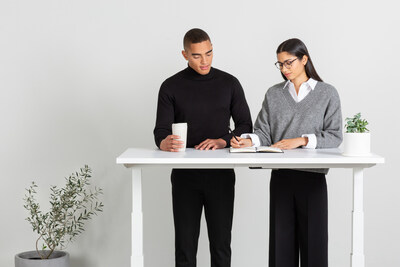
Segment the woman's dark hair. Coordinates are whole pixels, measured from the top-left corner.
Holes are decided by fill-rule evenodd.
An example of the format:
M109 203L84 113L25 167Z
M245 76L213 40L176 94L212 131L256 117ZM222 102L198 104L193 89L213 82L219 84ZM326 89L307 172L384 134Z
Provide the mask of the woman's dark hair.
M310 78L322 82L322 80L318 74L317 74L306 46L302 41L296 38L292 38L285 41L278 46L276 53L278 54L282 52L286 52L295 56L300 60L302 59L305 54L308 58L308 60L305 66L306 75ZM288 79L281 73L282 77L286 80Z

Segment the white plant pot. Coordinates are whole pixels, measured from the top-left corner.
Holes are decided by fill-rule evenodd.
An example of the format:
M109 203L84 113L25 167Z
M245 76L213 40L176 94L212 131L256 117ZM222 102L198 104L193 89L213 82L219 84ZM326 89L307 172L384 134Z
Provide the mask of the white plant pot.
M370 133L344 133L344 148L343 155L346 156L363 156L370 155L370 146L371 140Z
M49 259L40 259L36 251L30 251L26 252L20 253L15 256L15 267L68 267L70 266L69 261L69 255L67 252L63 251L54 251L50 257ZM48 253L48 251L45 252Z

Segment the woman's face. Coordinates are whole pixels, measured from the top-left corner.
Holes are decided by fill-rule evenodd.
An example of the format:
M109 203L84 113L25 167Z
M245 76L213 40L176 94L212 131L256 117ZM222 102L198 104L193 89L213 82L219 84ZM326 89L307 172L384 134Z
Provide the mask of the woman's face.
M279 62L281 72L283 73L288 80L294 80L298 77L305 75L306 75L305 68L308 59L307 56L303 56L302 60L293 55L288 53L289 52L282 52L277 54L278 64Z

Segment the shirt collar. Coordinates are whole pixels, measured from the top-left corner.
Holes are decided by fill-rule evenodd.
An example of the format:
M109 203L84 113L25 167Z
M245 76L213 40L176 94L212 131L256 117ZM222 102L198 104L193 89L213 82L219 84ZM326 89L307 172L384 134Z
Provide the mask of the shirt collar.
M318 81L315 80L311 78L309 78L305 83L312 89L310 90L314 90ZM284 89L291 84L294 86L292 82L289 80L288 79L283 88Z

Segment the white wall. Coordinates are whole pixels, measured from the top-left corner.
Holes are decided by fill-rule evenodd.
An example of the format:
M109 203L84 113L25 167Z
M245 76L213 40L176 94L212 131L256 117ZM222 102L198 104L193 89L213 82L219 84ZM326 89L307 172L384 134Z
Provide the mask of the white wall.
M128 147L154 147L153 134L158 90L162 81L187 65L180 54L184 32L193 27L204 28L210 35L214 45L214 66L234 74L242 82L254 121L259 110L266 88L282 80L274 66L276 46L290 37L300 37L307 45L317 69L324 80L336 86L341 97L344 118L360 111L369 120L373 138L372 148L375 153L385 156L386 164L369 169L365 172L365 244L366 266L400 267L399 246L400 236L399 193L400 183L396 168L399 139L398 107L399 89L398 79L400 38L398 32L400 23L396 1L321 1L317 0L299 1L200 1L54 0L1 0L0 5L0 163L1 178L0 195L1 211L0 266L13 266L13 258L16 253L34 248L35 237L26 221L27 212L22 208L24 191L33 179L39 184L42 205L46 206L49 185L62 185L64 177L87 163L94 169L93 184L104 188L105 212L88 223L86 230L68 249L72 258L72 267L91 267L128 266L130 262L130 171L115 164L115 158ZM266 266L268 254L268 198L269 170L253 171L239 167L237 172L236 201L233 234L233 267L252 266ZM170 192L169 169L144 170L144 242L146 267L173 266L173 224ZM349 267L351 239L351 170L335 169L328 176L329 196L330 266ZM203 221L197 266L208 266L209 259L205 226Z

